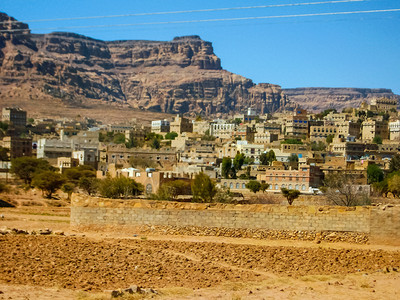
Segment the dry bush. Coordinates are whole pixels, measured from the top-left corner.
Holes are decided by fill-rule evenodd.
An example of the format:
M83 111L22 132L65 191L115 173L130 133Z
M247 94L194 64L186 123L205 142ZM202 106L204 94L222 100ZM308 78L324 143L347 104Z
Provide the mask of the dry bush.
M44 206L43 202L30 200L28 201L21 201L20 205L23 206Z
M249 196L251 197L246 197L246 201L245 202L249 204L281 204L281 203L286 200L279 194L267 193L258 193L254 195Z

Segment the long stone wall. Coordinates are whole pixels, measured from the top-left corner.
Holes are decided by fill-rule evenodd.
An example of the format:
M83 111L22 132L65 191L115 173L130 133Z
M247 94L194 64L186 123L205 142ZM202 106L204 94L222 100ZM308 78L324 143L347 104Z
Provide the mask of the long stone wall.
M369 234L371 238L391 238L400 239L400 207L372 207L368 206L360 207L318 206L250 205L214 204L184 203L161 201L137 200L116 200L84 196L76 193L72 198L71 213L71 225L115 225L138 226L146 225L165 226L179 226L218 227L238 229L259 229L315 231L356 232Z

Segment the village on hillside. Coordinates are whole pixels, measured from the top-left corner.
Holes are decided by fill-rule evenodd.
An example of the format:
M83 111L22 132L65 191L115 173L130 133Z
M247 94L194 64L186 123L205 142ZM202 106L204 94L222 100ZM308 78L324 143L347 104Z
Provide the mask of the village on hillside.
M74 120L34 119L29 117L29 111L7 107L2 108L2 117L0 135L0 176L7 182L13 179L22 179L25 183L42 190L48 197L60 189L69 195L73 192L96 194L109 198L137 196L151 199L208 202L222 202L243 201L249 196L259 194L283 193L290 205L300 194L318 195L323 194L334 204L348 206L368 204L370 195L397 196L400 191L400 175L396 173L400 168L400 119L396 99L381 98L373 100L371 104L363 103L358 108L347 108L340 112L330 109L317 113L311 113L299 108L294 110L261 115L253 108L248 108L247 113L237 114L229 119L205 119L201 115L192 120L179 115L170 120L153 120L149 125L139 124L134 120L123 120L118 124L104 124L92 119L78 117ZM104 187L105 182L117 184L117 178L127 178L128 188L113 192L111 187ZM25 174L28 165L33 168L31 174ZM47 161L42 165L36 161ZM196 192L196 186L202 188Z

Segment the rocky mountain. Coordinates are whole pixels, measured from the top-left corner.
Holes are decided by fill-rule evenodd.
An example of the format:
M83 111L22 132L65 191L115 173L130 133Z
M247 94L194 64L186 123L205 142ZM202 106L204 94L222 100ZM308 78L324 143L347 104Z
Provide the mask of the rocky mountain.
M375 98L392 98L400 100L400 96L395 94L389 89L378 89L356 88L295 88L293 89L284 89L284 93L288 96L290 100L296 103L305 109L316 112L330 108L334 108L340 110L347 107L358 107L364 100L368 103Z
M212 44L195 36L178 37L169 42L151 41L103 41L72 33L55 32L48 34L31 34L27 24L21 23L4 13L0 13L0 98L7 99L21 98L38 101L43 98L54 98L75 105L92 99L126 105L138 109L172 113L211 114L221 114L244 111L249 107L257 108L260 113L275 111L286 105L288 101L280 86L266 83L254 84L250 79L234 74L223 69L219 58L214 54Z

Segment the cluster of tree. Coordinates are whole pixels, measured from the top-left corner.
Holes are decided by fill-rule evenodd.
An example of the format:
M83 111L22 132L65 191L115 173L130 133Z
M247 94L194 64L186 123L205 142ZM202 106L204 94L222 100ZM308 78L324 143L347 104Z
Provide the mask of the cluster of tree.
M29 187L34 187L40 189L47 198L52 198L52 196L57 190L61 189L67 194L69 200L72 193L79 188L90 195L97 193L104 197L113 198L133 196L143 192L143 186L128 178L122 177L113 179L108 177L102 180L96 179L95 169L89 166L80 166L68 169L62 174L55 168L50 165L46 160L29 157L21 157L12 160L10 172L20 179Z
M163 138L163 136L159 134L153 133L155 132L149 132L145 138L146 143L147 141L148 146L149 146L154 149L160 149L161 147L161 141Z
M372 186L374 191L382 195L386 195L390 192L395 196L400 196L400 155L396 153L392 158L390 162L388 173L385 175L383 171L378 166L374 165L368 166L367 173L368 177L368 181Z
M243 165L245 161L245 155L242 153L238 152L234 158L233 160L229 157L224 157L222 161L221 168L221 174L224 178L228 179L229 178L236 179L237 170L238 171L239 171Z
M258 181L254 180L250 180L246 185L246 188L253 192L253 193L257 193L258 191L262 191L263 193L268 189L270 185L266 183L261 183Z
M326 144L323 142L322 141L318 141L318 143L314 141L314 142L311 143L311 150L314 151L325 151L326 149Z
M276 156L274 151L272 150L270 150L270 151L266 153L262 153L259 158L260 160L261 165L271 165L273 161L276 161Z
M211 135L210 136L210 132L208 128L205 132L205 133L201 138L201 140L208 141L213 141L217 138L215 137Z
M213 180L207 175L203 172L199 172L192 181L182 180L176 180L163 183L159 189L156 194L152 195L152 199L163 200L168 200L172 201L177 200L179 195L191 195L193 202L209 203L214 202L219 202L228 203L232 201L232 195L229 190L222 188L218 188Z
M9 149L5 148L1 146L0 147L0 161L9 161L9 158L8 153L9 153Z

